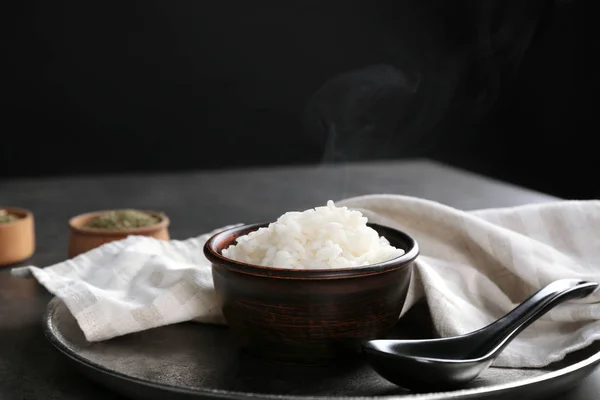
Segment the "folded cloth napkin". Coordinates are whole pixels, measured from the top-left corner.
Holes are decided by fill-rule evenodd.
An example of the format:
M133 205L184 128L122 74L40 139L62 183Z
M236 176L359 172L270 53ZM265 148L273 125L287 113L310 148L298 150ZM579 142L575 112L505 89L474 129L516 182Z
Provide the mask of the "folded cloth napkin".
M428 200L398 195L370 195L340 201L336 204L359 210L373 222L397 228L415 237L421 248L403 314L420 299L426 298L437 331L444 337L467 333L485 326L508 312L534 292L556 279L571 278L600 281L600 215L600 201L567 201L466 212ZM165 242L135 235L121 241L109 243L72 259L46 268L24 267L12 271L21 277L31 274L51 292L64 301L89 341L98 341L159 326L191 320L203 323L225 324L215 302L210 265L203 255L202 247L212 232L189 240ZM589 297L558 306L524 331L510 344L495 362L495 366L520 368L545 366L561 359L568 353L584 347L600 337L600 293L596 292Z

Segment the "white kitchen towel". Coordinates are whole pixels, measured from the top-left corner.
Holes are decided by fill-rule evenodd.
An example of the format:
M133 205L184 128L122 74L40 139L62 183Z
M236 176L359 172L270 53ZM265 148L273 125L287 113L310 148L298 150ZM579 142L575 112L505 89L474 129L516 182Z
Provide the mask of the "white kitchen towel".
M401 229L416 238L421 250L403 314L420 299L426 298L437 331L443 336L463 334L483 327L505 314L533 293L554 280L568 278L600 281L600 201L563 201L515 207L466 212L424 199L397 195L370 195L344 200L336 204L360 210L373 222ZM97 341L173 323L192 320L204 323L225 324L215 302L210 266L201 249L213 232L189 240L165 242L138 236L107 244L75 258L46 268L24 267L13 270L16 275L26 276L30 273L51 292L63 300L74 316L89 341ZM567 353L584 347L600 337L600 290L587 298L560 305L525 330L504 351L493 365L507 367L541 367L563 358Z

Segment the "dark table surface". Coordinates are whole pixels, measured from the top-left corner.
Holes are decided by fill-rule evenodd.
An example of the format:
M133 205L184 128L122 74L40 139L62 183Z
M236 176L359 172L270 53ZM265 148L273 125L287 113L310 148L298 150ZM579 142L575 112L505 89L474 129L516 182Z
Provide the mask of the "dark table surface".
M29 208L35 214L37 246L35 255L23 265L46 266L66 259L68 231L66 221L73 215L91 210L128 207L161 210L171 217L170 235L175 239L182 239L232 223L243 222L247 223L272 220L284 212L295 209L300 210L323 204L330 199L336 200L358 195L376 193L394 193L423 197L465 210L552 201L557 198L495 181L425 160L401 162L261 169L189 173L15 180L0 182L0 205ZM14 279L6 268L0 271L0 399L59 400L122 398L78 375L46 341L41 329L42 315L51 296L33 280ZM568 392L552 399L588 400L600 398L600 370Z

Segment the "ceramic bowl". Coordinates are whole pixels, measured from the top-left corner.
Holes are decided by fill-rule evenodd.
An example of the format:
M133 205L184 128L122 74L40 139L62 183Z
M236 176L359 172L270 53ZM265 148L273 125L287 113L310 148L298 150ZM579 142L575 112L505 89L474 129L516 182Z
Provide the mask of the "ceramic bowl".
M99 229L83 227L89 220L110 210L92 212L75 216L69 220L70 235L68 249L68 257L71 258L100 246L106 243L123 239L131 235L136 235L147 236L163 240L169 240L169 236L168 227L170 223L169 218L164 214L152 211L140 210L156 217L160 219L159 223L151 226L122 230Z
M4 224L0 224L0 266L5 266L20 262L31 257L35 250L35 241L34 218L32 212L25 209L10 207L1 207L10 214L16 215L20 219Z
M265 223L237 227L220 232L211 237L204 246L204 254L211 263L217 300L226 321L243 347L252 353L266 358L295 363L326 364L334 359L355 353L362 341L385 336L397 322L406 298L412 271L412 265L419 252L418 243L407 234L391 228L372 224L368 224L396 247L404 249L406 254L392 260L364 267L311 270L299 270L258 266L230 260L221 254L222 250L235 243L237 238L269 224Z

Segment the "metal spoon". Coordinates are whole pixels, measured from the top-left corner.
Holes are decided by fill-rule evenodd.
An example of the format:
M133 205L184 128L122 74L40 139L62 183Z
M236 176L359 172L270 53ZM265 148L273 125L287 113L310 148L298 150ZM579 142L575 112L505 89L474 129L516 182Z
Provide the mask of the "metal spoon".
M364 343L363 350L367 359L376 372L389 381L405 388L417 391L426 390L443 390L461 386L474 379L483 372L510 342L524 329L555 306L567 300L586 297L595 291L599 284L575 279L557 280L537 292L502 318L484 328L464 335L448 338L420 340L372 340Z

